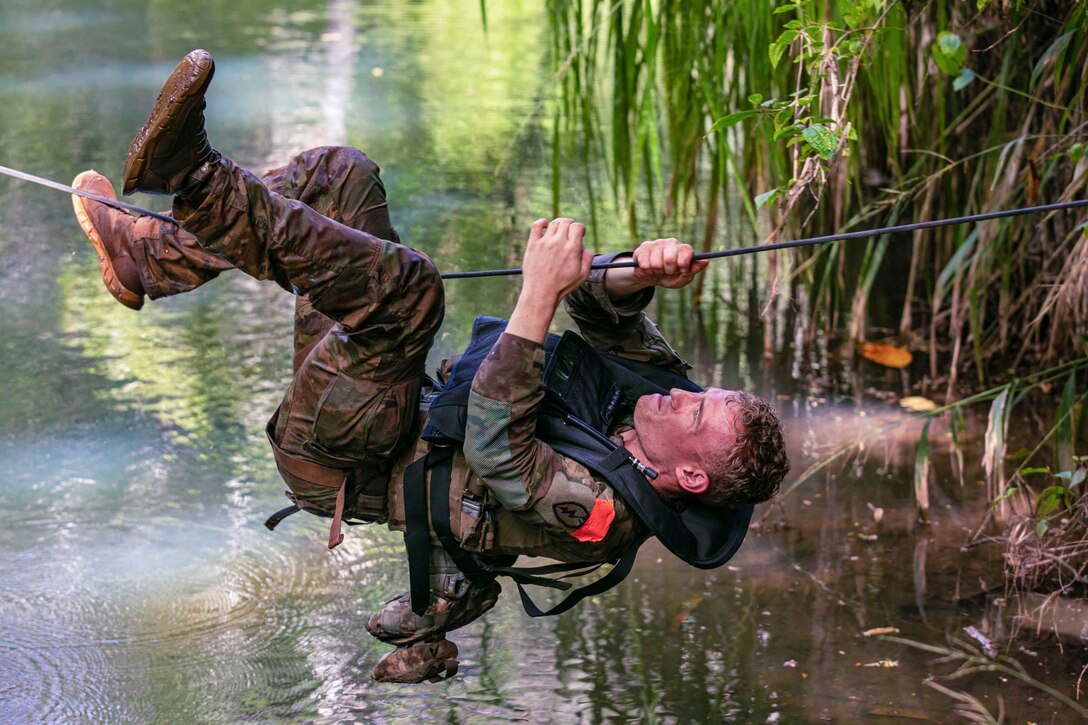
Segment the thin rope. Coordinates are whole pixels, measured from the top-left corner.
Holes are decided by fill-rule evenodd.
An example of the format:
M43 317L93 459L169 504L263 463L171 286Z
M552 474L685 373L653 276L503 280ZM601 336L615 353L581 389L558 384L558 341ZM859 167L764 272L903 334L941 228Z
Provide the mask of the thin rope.
M91 199L122 210L176 224L177 222L170 216L138 207L118 200L100 196L34 175L9 168L4 166L0 166L0 173L11 177L40 185L45 187Z
M693 260L715 259L832 242L870 238L887 234L992 220L1001 218L1044 213L1088 206L1088 199L1078 200L975 214L971 215L819 236L781 242L695 254ZM31 174L0 166L0 173L49 188L89 198L122 210L176 224L172 217L119 201L99 196ZM508 268L463 272L450 272L440 275L444 279L460 279L519 275L523 273L521 268ZM638 265L632 260L592 265L592 269L632 268Z

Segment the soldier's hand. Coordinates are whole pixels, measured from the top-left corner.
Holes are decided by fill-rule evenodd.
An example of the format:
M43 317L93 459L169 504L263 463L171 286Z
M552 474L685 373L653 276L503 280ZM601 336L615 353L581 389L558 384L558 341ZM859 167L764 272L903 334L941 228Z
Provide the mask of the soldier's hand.
M634 277L642 283L669 288L679 288L690 284L694 277L705 269L710 260L694 260L694 250L691 245L679 242L675 237L642 242L632 255L638 266L634 272Z
M585 231L585 226L568 218L557 218L548 222L542 219L532 225L523 260L523 291L559 301L588 278L593 256L582 244Z

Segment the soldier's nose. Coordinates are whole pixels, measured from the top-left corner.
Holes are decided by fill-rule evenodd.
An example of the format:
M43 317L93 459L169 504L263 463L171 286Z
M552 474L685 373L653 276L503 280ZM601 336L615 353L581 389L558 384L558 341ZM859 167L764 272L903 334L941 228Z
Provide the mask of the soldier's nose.
M670 398L677 403L683 403L688 402L696 396L691 392L676 388L670 390Z

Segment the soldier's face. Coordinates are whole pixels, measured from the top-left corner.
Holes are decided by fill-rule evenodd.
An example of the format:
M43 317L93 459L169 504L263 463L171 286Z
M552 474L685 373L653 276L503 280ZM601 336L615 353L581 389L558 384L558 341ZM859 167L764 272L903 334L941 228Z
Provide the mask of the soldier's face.
M678 389L670 390L668 395L646 395L637 401L634 413L634 423L640 446L650 465L662 470L669 470L679 465L699 465L716 451L736 443L735 412L732 403L733 392L715 388L709 388L698 394Z

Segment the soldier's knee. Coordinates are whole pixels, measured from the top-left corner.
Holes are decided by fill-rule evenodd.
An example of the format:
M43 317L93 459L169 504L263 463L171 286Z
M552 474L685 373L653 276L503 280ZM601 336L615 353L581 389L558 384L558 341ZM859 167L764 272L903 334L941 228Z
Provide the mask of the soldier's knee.
M380 167L366 154L358 148L345 146L327 146L317 149L331 168L338 169L345 177L362 178L377 177L380 173Z

